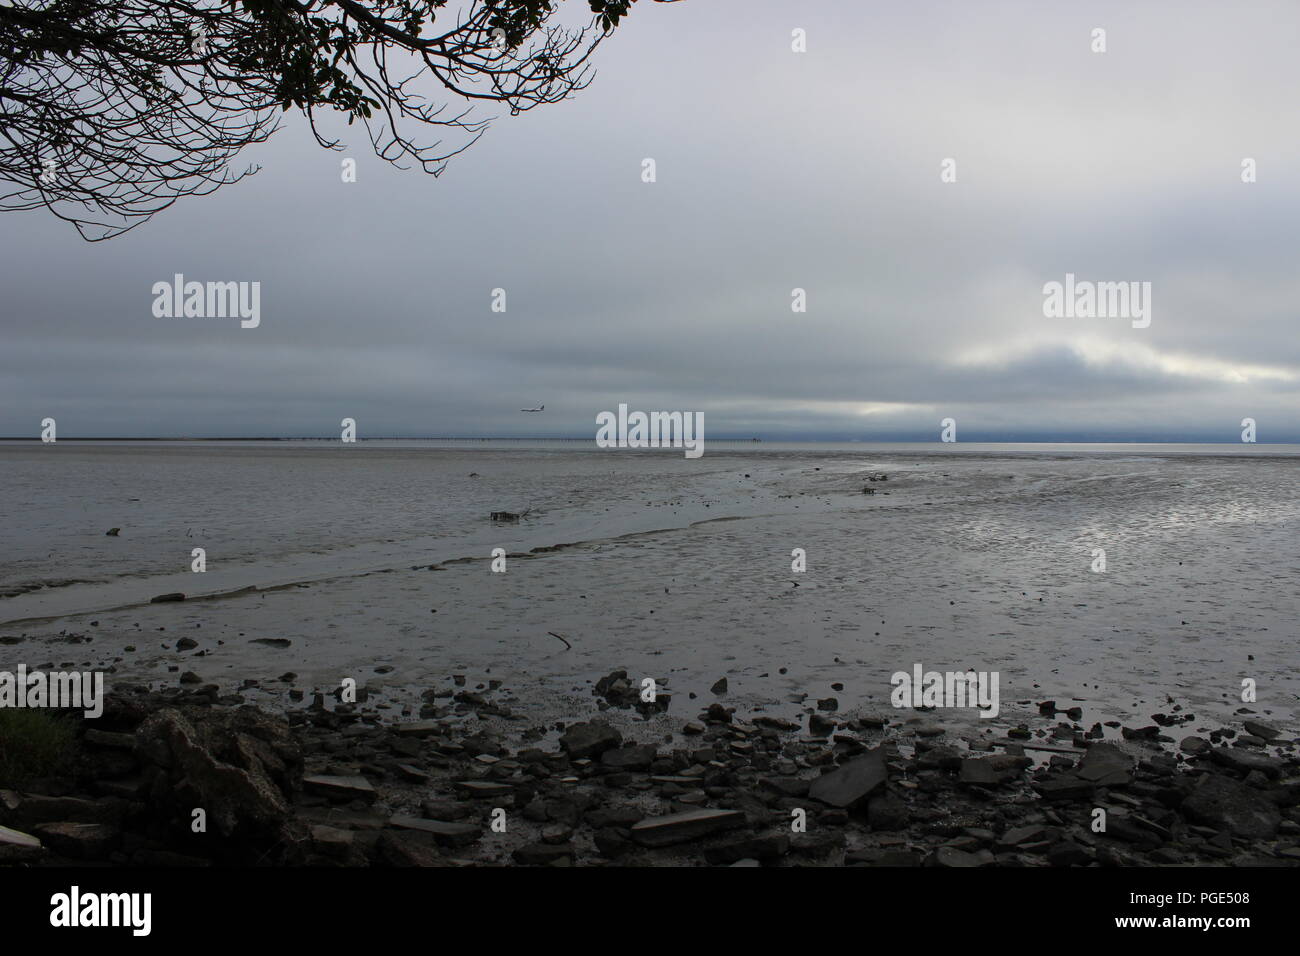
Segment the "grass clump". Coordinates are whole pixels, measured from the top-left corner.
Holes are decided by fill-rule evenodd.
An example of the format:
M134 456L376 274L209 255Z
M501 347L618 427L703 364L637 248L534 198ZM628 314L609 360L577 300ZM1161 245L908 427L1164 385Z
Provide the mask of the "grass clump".
M73 751L74 733L72 722L62 715L39 709L0 708L0 788L15 788L33 779L55 775L68 765Z

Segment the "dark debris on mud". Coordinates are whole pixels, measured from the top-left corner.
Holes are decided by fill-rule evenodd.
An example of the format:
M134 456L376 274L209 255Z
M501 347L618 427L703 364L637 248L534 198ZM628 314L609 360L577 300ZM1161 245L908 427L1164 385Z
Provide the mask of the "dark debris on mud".
M666 693L647 706L621 670L595 683L602 712L578 723L534 725L497 700L499 681L477 690L430 690L418 718L395 722L365 703L327 705L323 694L281 715L261 710L211 684L158 690L118 685L99 719L79 721L75 767L67 776L0 790L0 864L45 866L87 861L121 866L256 865L400 866L587 865L983 866L1300 865L1300 767L1293 737L1251 714L1238 727L1197 734L1176 730L1186 720L1156 714L1157 726L1125 729L1120 742L1071 722L1079 714L1042 702L1039 727L1010 727L1002 738L972 741L947 732L930 713L845 717L814 710L789 720L760 713L744 717L716 700L656 743L639 740L617 727L622 710L669 721ZM507 736L500 724L527 728Z

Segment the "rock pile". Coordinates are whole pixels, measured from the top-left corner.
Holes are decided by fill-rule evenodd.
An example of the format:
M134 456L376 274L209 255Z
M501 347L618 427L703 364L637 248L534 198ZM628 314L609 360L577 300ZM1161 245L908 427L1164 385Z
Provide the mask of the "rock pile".
M1227 728L1181 740L1135 732L1107 742L1064 723L994 740L961 738L925 718L840 717L811 709L796 722L760 713L748 721L716 701L669 738L649 742L605 719L527 729L519 746L509 746L494 725L503 709L491 702L495 686L460 700L464 727L448 716L393 724L346 704L329 711L317 700L280 718L217 696L211 687L158 694L116 691L102 720L82 722L78 773L68 780L34 782L23 792L0 790L0 862L44 864L86 859L123 865L242 864L381 866L539 865L695 865L1046 866L1300 863L1300 773L1293 740L1251 717L1241 733ZM609 707L639 696L624 671L598 681L595 692ZM205 811L206 829L195 833L194 810ZM1050 755L1037 767L1031 754Z

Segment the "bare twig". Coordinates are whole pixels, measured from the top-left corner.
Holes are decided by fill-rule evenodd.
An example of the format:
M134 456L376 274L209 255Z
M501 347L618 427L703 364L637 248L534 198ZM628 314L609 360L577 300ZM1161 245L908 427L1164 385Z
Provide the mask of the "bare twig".
M397 166L415 165L434 176L481 135L490 120L471 115L470 103L502 103L513 114L565 99L592 81L591 55L636 0L584 0L590 16L574 27L557 25L561 0L3 0L0 4L0 181L15 188L0 192L0 211L44 207L92 241L122 234L183 197L210 193L258 170L234 166L239 152L268 138L279 126L279 113L293 108L303 113L318 144L334 150L342 145L317 128L318 113L336 112L361 125L378 157ZM435 131L422 143L415 138L430 127Z

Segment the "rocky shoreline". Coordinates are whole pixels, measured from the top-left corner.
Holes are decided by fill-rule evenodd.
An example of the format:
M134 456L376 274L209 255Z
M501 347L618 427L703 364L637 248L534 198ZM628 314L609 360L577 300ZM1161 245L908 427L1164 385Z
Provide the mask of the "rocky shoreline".
M503 706L499 682L429 690L418 716L395 722L360 693L359 703L330 703L320 694L281 715L262 710L212 685L116 686L98 720L77 720L75 756L67 774L0 790L0 864L155 866L422 866L567 865L1009 866L1300 865L1300 765L1294 739L1242 708L1242 726L1206 729L1180 710L1107 741L1105 728L1080 726L1077 711L1041 701L1036 725L1007 726L1005 736L978 739L943 728L934 713L906 710L848 718L810 708L796 720L738 712L716 701L658 741L638 740L615 725L638 709L663 716L669 697L642 705L625 672L617 671L593 683L600 714L578 724L533 724ZM501 733L502 720L523 731Z

